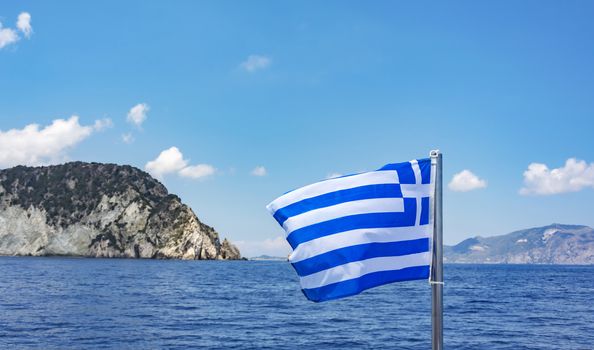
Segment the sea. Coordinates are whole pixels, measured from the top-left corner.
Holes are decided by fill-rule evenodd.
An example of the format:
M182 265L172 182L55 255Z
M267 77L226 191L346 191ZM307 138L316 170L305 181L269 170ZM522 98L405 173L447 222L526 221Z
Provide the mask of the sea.
M353 297L321 303L309 302L301 293L295 272L286 261L193 261L15 257L0 257L0 349L342 349L431 349L431 292L427 280L396 283L372 289ZM444 348L449 349L594 349L594 266L524 265L446 265L444 272Z

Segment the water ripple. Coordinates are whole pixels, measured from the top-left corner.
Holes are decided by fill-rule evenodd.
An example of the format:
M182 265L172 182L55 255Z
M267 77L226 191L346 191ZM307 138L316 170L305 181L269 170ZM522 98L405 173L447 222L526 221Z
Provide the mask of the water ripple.
M430 289L425 281L398 283L370 290L359 296L320 304L307 302L298 288L297 278L289 265L282 262L229 262L0 257L0 348L53 349L205 348L216 349L430 349ZM447 265L445 269L445 344L449 349L592 349L594 316L594 266L549 266Z

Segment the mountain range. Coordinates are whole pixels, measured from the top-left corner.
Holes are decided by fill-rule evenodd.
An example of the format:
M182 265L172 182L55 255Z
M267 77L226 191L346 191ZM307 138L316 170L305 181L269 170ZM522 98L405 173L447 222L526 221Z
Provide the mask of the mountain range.
M453 246L444 246L444 262L449 263L499 263L522 264L594 264L594 229L587 226L577 225L552 224L547 226L521 230L499 236L483 237L479 236L467 239Z

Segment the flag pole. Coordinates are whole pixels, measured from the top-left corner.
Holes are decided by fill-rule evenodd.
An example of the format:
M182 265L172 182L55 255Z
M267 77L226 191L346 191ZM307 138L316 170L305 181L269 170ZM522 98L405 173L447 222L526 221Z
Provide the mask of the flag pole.
M435 189L433 205L433 232L432 267L430 281L432 292L432 350L443 350L443 253L442 196L442 153L438 150L433 150L430 153L432 171L435 175Z

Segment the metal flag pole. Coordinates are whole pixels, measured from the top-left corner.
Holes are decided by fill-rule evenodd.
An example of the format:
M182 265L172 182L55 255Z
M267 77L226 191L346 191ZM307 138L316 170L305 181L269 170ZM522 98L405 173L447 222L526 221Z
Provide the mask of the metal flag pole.
M432 292L432 350L443 350L443 253L442 198L442 154L439 150L435 150L430 153L432 171L435 175L435 189L433 205L433 220L434 230L432 256L432 265L430 281Z

